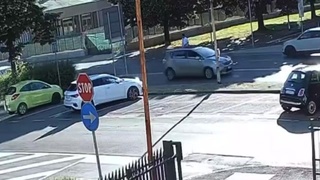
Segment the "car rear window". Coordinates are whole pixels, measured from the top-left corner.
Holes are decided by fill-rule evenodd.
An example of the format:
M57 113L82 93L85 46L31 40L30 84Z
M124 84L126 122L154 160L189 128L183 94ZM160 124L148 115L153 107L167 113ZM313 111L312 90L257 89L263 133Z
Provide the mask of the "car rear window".
M67 91L76 91L77 89L77 88L76 84L72 84L74 83L70 84L68 88L67 87Z
M294 71L292 72L291 72L287 80L287 81L300 83L305 81L306 77L306 74L302 72Z
M16 88L15 87L11 87L7 90L6 95L14 95L12 94L16 93Z

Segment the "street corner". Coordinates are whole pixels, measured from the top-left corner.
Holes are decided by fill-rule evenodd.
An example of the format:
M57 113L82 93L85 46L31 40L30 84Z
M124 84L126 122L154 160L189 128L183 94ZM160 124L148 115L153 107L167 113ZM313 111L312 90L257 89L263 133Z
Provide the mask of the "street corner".
M193 180L233 180L252 180L288 180L308 180L312 179L312 170L307 168L284 167L278 167L258 165L258 166L241 167L230 169L220 171L216 171L212 173L196 177L190 178L188 179Z

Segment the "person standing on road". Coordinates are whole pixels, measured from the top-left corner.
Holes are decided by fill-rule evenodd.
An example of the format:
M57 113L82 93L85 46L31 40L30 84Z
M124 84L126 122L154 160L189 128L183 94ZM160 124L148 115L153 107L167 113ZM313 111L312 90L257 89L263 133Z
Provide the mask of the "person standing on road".
M186 34L182 34L182 47L186 47L189 46L189 41L188 38L184 35Z

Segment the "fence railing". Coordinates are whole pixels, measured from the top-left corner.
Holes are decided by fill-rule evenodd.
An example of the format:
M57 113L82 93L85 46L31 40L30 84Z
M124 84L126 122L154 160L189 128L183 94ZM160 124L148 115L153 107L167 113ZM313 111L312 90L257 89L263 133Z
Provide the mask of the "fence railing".
M182 148L180 142L163 141L163 148L154 151L152 160L150 163L147 156L143 156L143 157L131 163L112 172L105 176L104 180L175 180L177 179L182 180L182 170L181 166L182 156Z

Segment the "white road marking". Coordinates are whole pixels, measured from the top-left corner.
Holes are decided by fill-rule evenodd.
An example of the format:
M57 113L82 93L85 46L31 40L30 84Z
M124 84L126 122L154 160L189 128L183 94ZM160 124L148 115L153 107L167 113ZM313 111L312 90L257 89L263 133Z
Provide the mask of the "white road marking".
M38 153L40 154L34 154L18 158L8 160L4 161L2 161L1 160L0 165L11 163L13 163L19 161L27 160L29 159L36 158L47 155L48 154L42 154Z
M279 68L249 68L247 69L236 69L232 70L235 72L239 72L254 71L278 71L282 70Z
M2 118L0 118L0 122L3 121L4 121L13 117L17 115L13 114L11 115L9 115Z
M73 110L65 110L67 111L63 111L54 115L50 116L50 118L56 118L62 115L73 112Z
M226 180L269 180L275 176L274 174L264 174L248 173L239 173L237 172L227 178Z
M40 178L44 176L48 177L49 176L57 173L61 170L51 170L53 171L48 171L34 174L23 176L18 177L9 179L7 180L26 180L31 179Z
M0 158L3 157L14 155L16 153L0 153Z
M30 113L22 116L17 119L22 119L27 118L31 116L33 116L37 114L43 113L43 112L51 110L57 108L61 107L61 104L53 106L52 106L45 109L39 110L33 113Z
M251 100L243 102L244 103L238 103L232 106L230 106L226 108L220 109L222 110L213 111L213 113L217 113L225 111L231 109L235 108L242 105L254 102L265 98L267 97L263 96L259 98L255 98Z
M24 169L33 168L41 166L45 166L51 164L64 162L68 161L75 160L79 159L79 161L81 157L77 156L73 156L75 157L68 157L54 160L43 162L31 164L23 166L11 168L3 170L0 170L0 174L11 173L9 172L19 171Z

